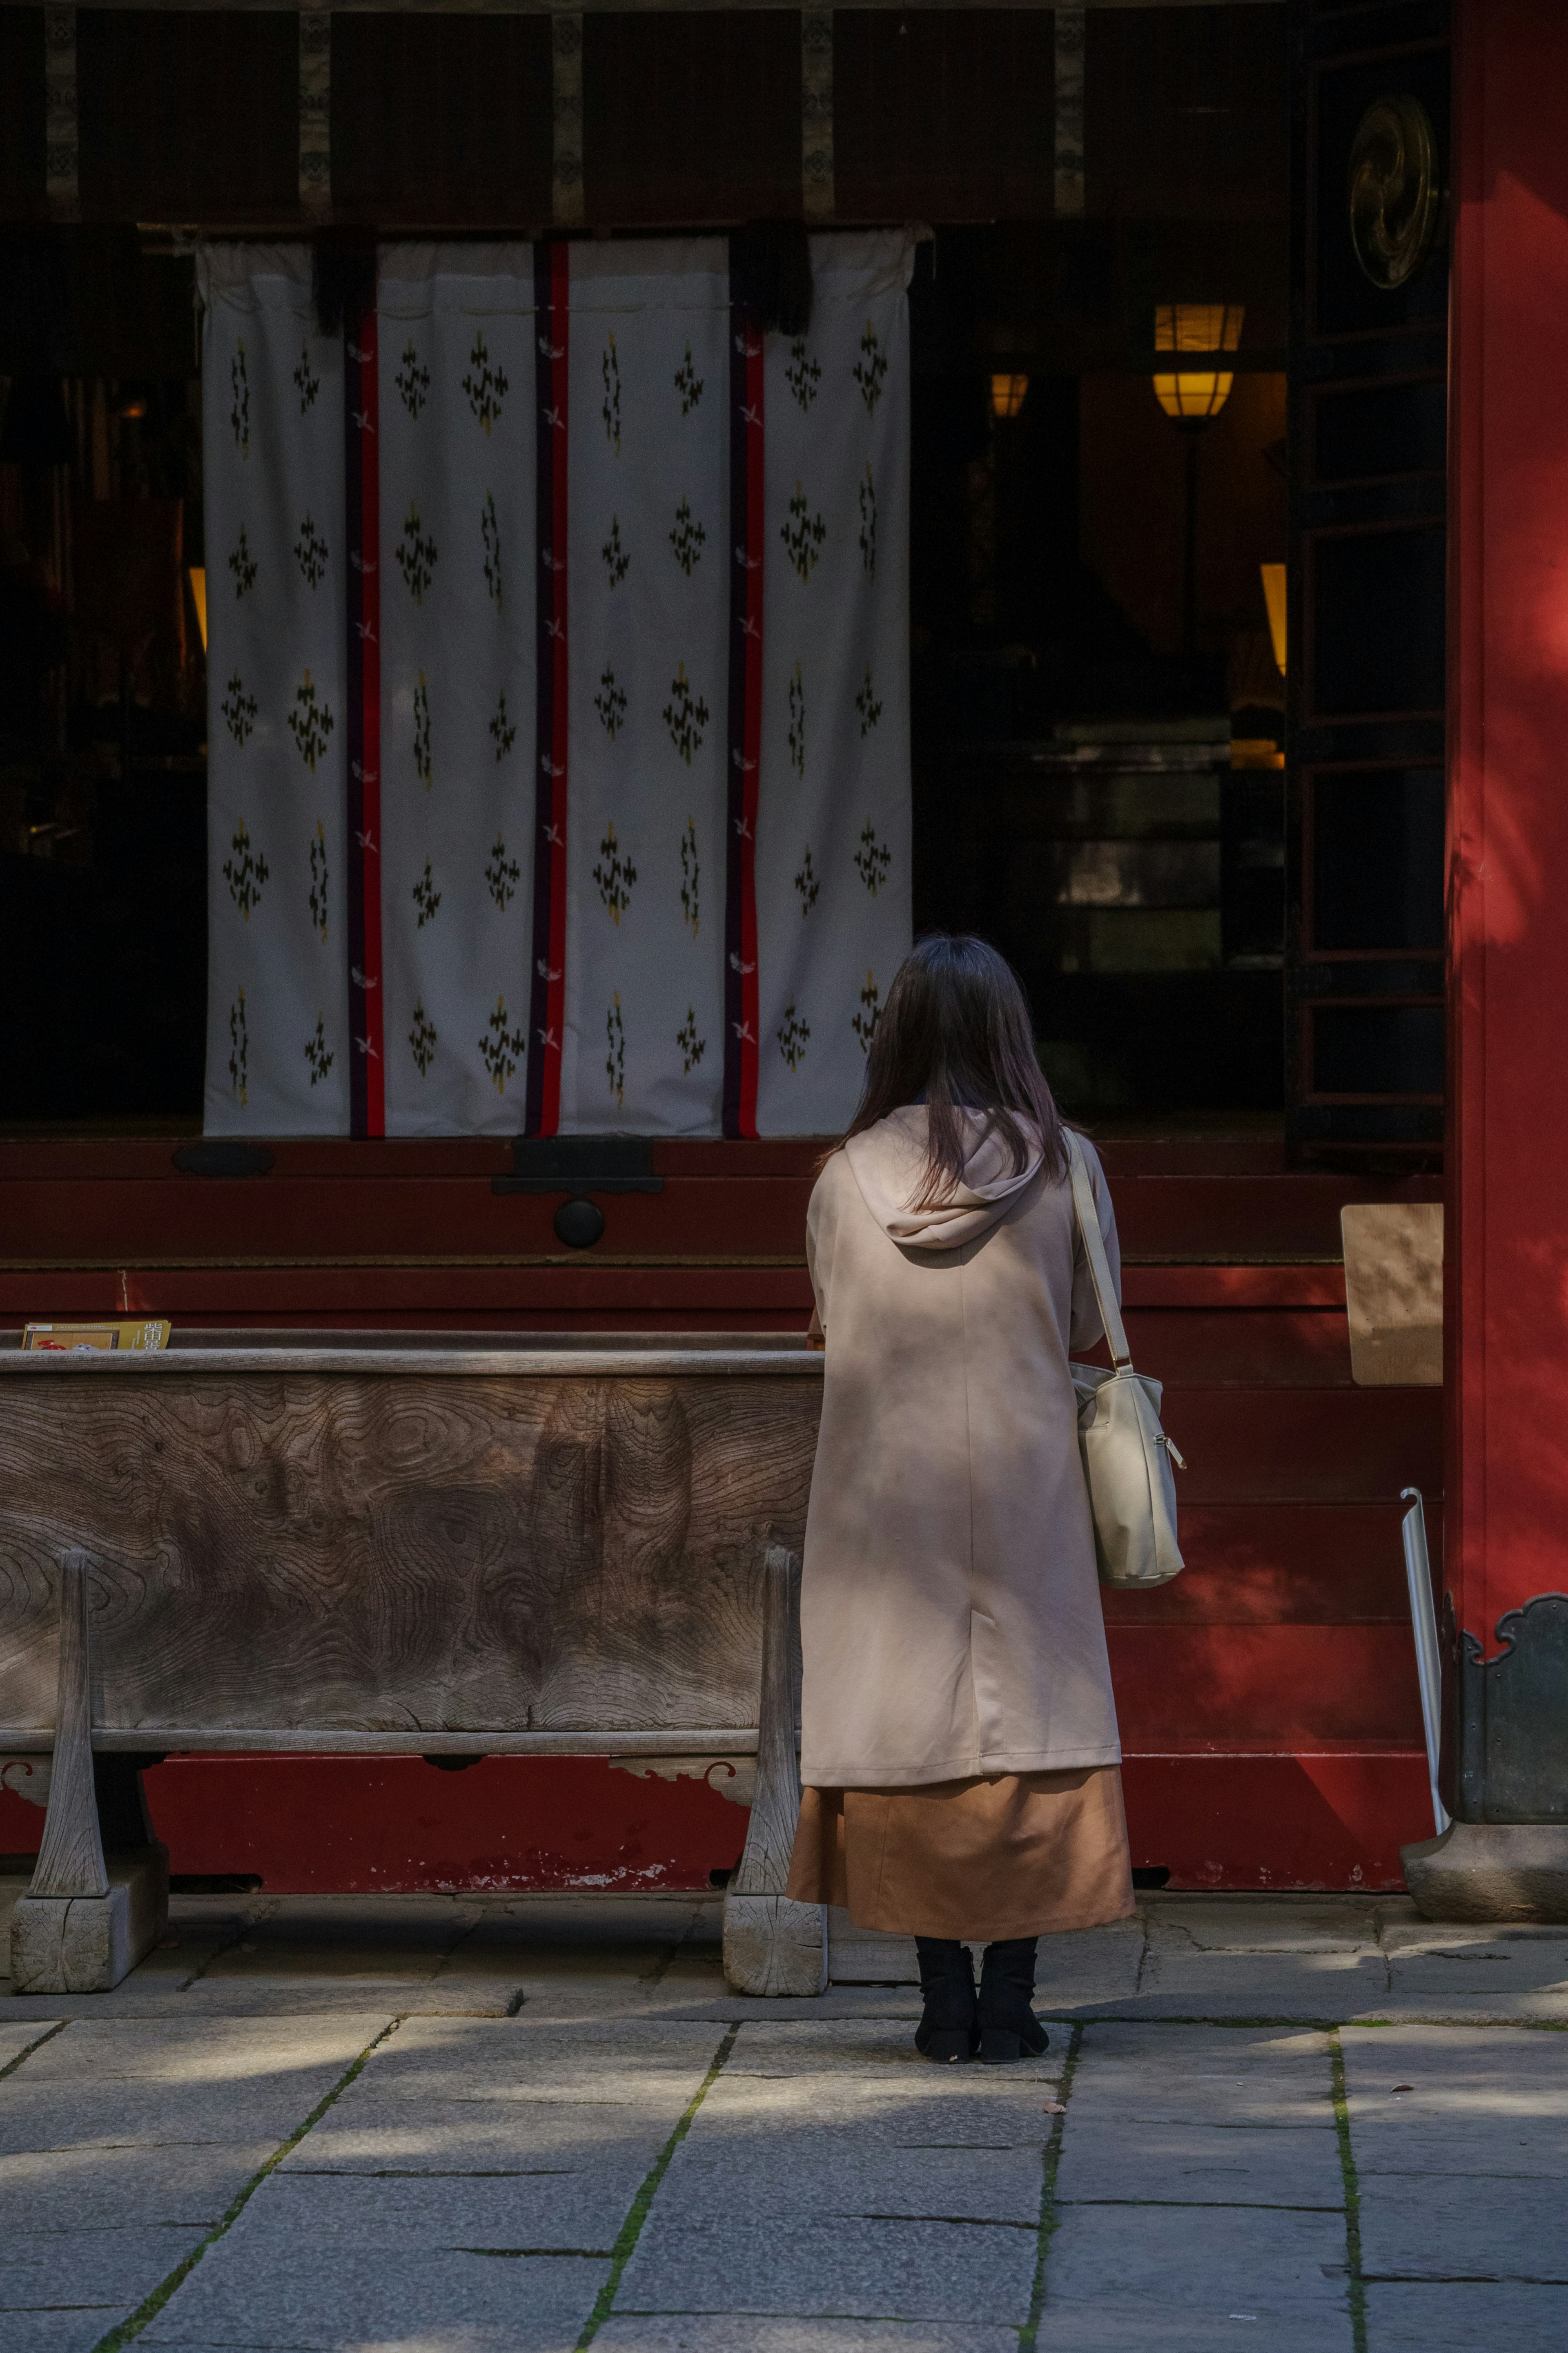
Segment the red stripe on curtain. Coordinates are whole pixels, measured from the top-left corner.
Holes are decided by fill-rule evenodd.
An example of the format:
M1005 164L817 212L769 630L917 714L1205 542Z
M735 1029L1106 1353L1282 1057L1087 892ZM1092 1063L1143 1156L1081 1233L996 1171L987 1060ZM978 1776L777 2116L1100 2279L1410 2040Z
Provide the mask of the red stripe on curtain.
M729 829L726 909L726 1016L723 1125L727 1136L755 1137L758 1083L759 1008L755 871L755 843L759 789L763 667L763 526L764 489L763 332L751 314L737 306L731 311L731 537L733 558L731 607Z
M567 553L569 298L569 247L559 242L535 248L536 338L536 533L539 556L536 638L536 818L530 1051L527 1090L526 1133L553 1135L559 1129L566 925L566 850L569 677Z
M348 926L351 1134L379 1138L385 1134L381 892L379 498L378 318L374 306L344 335L344 352L348 656Z

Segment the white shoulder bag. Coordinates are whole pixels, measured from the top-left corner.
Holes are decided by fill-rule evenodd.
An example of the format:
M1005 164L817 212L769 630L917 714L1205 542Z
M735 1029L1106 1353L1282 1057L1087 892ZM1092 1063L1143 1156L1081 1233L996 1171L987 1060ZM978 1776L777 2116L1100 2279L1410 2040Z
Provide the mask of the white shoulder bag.
M1095 1532L1100 1581L1120 1588L1152 1588L1173 1578L1184 1567L1176 1536L1177 1512L1172 1463L1186 1466L1159 1424L1162 1383L1136 1373L1131 1363L1084 1157L1076 1135L1062 1130L1069 1162L1075 1209L1113 1364L1110 1371L1073 1360L1069 1367L1078 1403L1079 1437Z

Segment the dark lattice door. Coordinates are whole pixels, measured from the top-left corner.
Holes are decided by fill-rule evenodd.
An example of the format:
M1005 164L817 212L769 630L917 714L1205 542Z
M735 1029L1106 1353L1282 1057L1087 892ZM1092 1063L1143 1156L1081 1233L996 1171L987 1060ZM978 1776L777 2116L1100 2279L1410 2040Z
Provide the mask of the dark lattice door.
M1292 277L1288 807L1287 1053L1289 1137L1297 1157L1347 1165L1435 1163L1442 1139L1446 396L1450 103L1447 0L1294 0L1292 21Z

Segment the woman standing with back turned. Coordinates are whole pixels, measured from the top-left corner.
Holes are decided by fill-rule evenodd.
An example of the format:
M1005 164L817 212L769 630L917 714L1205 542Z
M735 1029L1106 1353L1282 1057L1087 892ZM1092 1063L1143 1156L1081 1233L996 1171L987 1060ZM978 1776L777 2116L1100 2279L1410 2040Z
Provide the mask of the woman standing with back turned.
M1133 1911L1114 1709L1068 1353L1100 1337L1101 1324L1073 1208L1067 1139L1037 1058L1022 988L1000 955L978 939L938 936L920 942L896 976L870 1048L865 1095L848 1134L824 1165L807 1210L807 1253L826 1352L823 1410L806 1531L802 1595L804 1797L787 1892L799 1901L847 1905L856 1926L915 1935L925 2004L915 2045L932 2060L1014 2061L1047 2047L1031 2007L1037 1936L1103 1924ZM1092 1146L1079 1138L1113 1277L1120 1264L1110 1199ZM986 1941L978 1999L964 1940Z

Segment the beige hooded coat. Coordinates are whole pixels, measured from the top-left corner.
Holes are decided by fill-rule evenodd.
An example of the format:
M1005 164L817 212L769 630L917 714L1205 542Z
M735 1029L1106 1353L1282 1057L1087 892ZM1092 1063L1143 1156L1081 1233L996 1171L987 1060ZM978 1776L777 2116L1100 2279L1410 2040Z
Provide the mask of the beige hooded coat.
M1015 1177L1003 1147L974 1125L963 1186L941 1209L912 1211L925 1155L926 1111L910 1105L851 1140L823 1169L807 1208L807 1256L826 1342L825 1390L804 1553L802 1781L816 1788L888 1788L1119 1763L1121 1756L1068 1356L1102 1332L1067 1180L1048 1178L1037 1155ZM1121 1291L1112 1205L1092 1145L1083 1142L1109 1261Z

